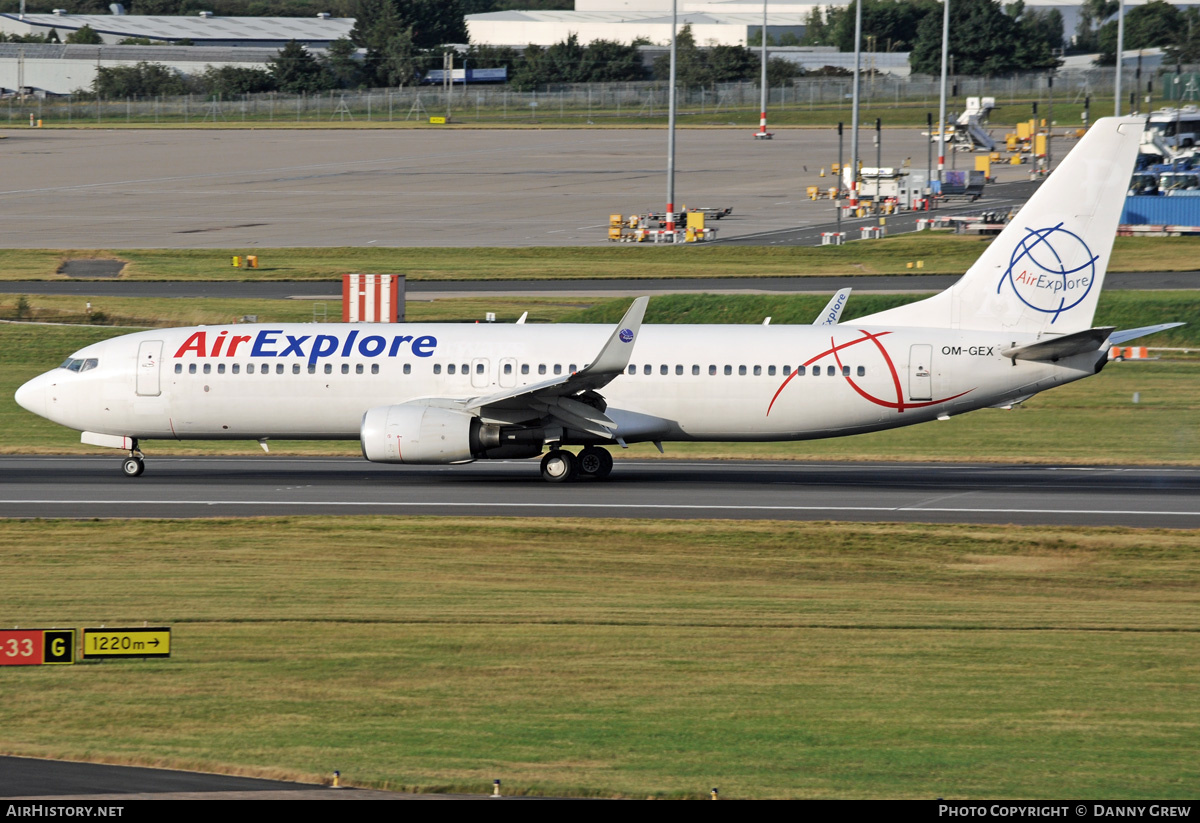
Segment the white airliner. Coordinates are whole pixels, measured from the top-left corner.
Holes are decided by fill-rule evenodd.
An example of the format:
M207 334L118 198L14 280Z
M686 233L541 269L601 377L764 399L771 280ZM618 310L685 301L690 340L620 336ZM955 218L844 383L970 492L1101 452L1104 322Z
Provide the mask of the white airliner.
M27 410L82 432L83 443L127 450L123 473L137 477L145 469L140 444L148 440L256 439L266 448L268 439L359 439L364 457L376 462L434 464L541 456L541 474L549 481L608 476L614 462L605 445L673 441L780 441L835 437L911 425L986 407L1009 406L1047 389L1097 373L1106 363L1107 347L1178 323L1119 332L1091 325L1145 119L1111 118L1099 120L956 285L931 298L848 322L838 322L847 296L841 291L812 326L748 325L641 325L648 298L637 298L617 325L269 324L158 329L89 345L19 389L15 400Z

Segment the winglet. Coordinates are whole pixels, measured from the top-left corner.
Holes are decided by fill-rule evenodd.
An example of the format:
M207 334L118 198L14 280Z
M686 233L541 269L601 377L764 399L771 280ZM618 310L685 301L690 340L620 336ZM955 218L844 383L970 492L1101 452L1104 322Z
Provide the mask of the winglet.
M594 361L578 374L583 375L617 374L624 371L628 364L640 329L649 300L646 295L635 299Z
M830 326L837 325L852 289L847 287L837 291L813 323L814 326Z

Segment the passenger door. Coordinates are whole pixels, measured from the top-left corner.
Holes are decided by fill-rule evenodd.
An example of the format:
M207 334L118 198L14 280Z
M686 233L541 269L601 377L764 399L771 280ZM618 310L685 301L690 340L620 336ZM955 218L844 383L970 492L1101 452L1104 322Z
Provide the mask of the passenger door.
M136 395L141 396L157 396L161 395L160 374L160 363L162 355L163 341L142 341L139 347L136 371Z
M932 400L932 345L924 344L915 344L910 347L909 378L909 399L913 401L927 401Z

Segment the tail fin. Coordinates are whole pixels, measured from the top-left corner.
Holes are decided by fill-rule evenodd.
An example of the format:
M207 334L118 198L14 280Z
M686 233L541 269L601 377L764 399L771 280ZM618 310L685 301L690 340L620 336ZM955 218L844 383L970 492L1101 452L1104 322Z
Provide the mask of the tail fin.
M862 324L1064 334L1090 328L1109 259L1145 121L1143 117L1110 118L1099 119L962 278L949 289L928 299L855 320Z

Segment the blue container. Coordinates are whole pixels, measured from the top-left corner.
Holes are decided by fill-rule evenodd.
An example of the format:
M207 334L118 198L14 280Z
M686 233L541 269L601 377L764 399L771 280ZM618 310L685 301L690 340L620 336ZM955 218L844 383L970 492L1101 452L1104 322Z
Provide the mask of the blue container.
M1200 227L1200 197L1184 196L1128 196L1126 200L1121 219L1121 225L1162 225Z

